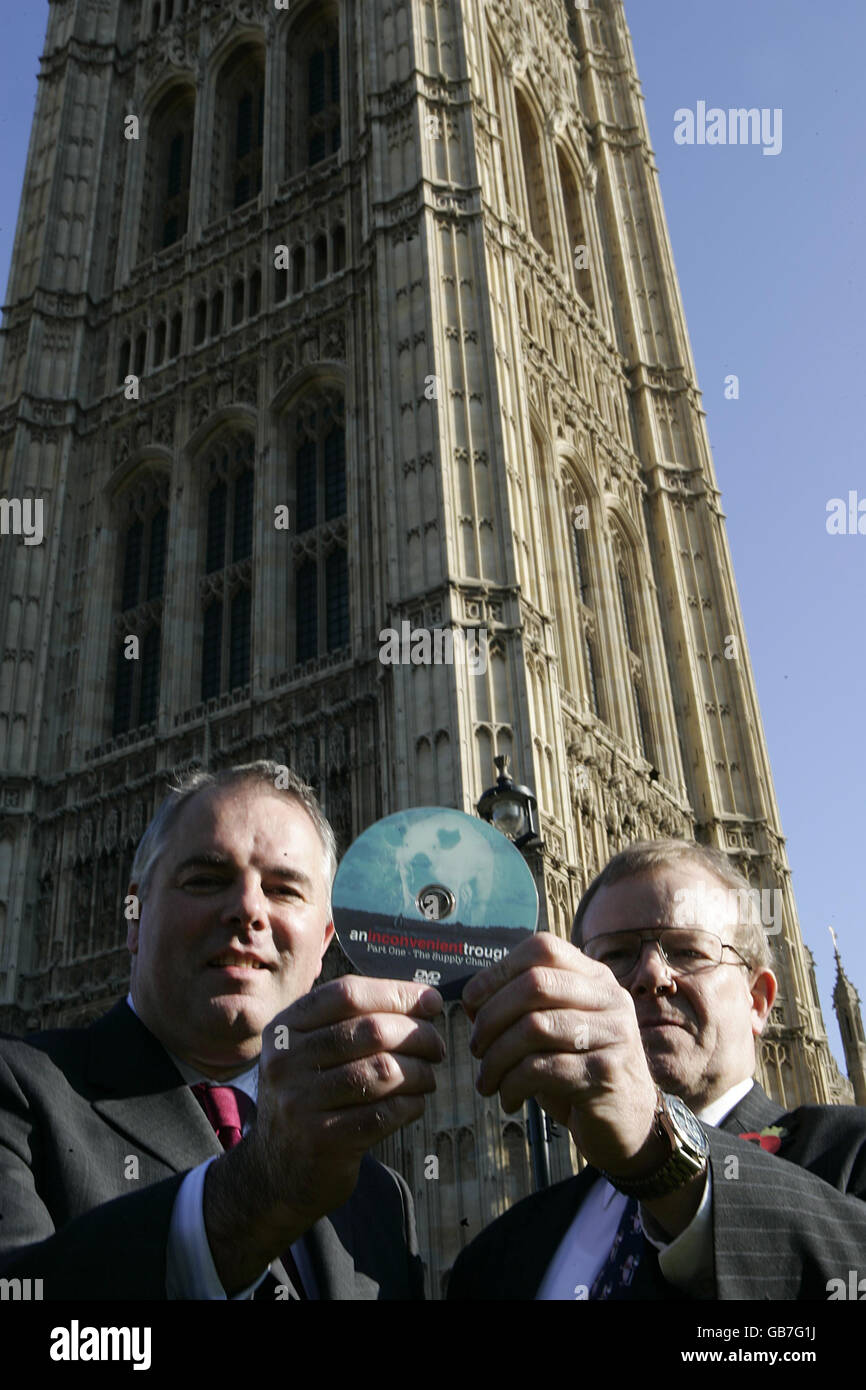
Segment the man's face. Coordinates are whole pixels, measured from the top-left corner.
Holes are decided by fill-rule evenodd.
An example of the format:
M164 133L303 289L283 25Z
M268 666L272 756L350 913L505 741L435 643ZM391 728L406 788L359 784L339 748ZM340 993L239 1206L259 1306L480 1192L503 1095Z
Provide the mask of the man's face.
M676 1094L696 1111L754 1073L754 1040L762 1031L775 995L776 981L770 970L750 971L732 951L724 950L721 965L694 974L674 975L654 943L646 943L633 970L618 983L631 994L650 1071L662 1090ZM701 920L693 923L737 946L734 916L722 908L726 885L700 866L687 865L655 868L598 890L583 919L583 946L602 934L678 925L676 890L686 890L693 895L689 900L706 904Z
M300 805L255 784L206 788L190 799L179 813L141 904L139 922L130 922L127 943L132 954L132 997L141 1019L171 1052L217 1080L244 1071L259 1054L262 1030L275 1015L309 991L320 970L322 957L333 933L324 878L324 849L312 820Z

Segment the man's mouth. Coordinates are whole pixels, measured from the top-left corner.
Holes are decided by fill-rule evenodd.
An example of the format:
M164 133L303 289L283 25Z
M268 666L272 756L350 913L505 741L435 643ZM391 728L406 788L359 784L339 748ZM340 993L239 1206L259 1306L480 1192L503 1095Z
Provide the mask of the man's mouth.
M223 952L211 959L208 963L209 967L247 972L258 970L268 970L272 967L256 956L244 954L236 951L229 950Z

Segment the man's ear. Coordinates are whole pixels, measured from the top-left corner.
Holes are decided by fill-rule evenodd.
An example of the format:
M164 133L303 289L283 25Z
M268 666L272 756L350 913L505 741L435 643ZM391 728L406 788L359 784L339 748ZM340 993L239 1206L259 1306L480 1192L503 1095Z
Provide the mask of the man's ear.
M316 976L317 980L321 973L324 956L334 936L335 930L332 918L327 924L323 936L323 940L319 966Z
M749 987L752 999L752 1027L754 1036L758 1036L762 1033L776 997L778 986L777 978L772 970L766 968L755 971Z

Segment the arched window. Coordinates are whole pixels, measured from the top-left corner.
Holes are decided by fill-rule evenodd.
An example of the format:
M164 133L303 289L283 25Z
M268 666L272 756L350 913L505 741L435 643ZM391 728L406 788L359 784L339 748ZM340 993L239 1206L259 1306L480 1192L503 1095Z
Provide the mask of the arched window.
M292 257L292 294L300 294L305 288L305 247L299 246L293 250Z
M557 147L557 156L561 191L568 235L569 270L577 291L586 304L593 308L595 304L591 272L589 262L589 247L586 236L577 183L569 163L562 149Z
M322 234L316 237L314 243L314 282L318 282L326 278L328 271L328 245L326 236Z
M219 192L211 208L212 216L218 217L225 212L242 206L258 196L262 189L263 166L265 63L263 50L254 45L247 45L231 56L223 66L217 81L217 136L214 145L219 170L216 181Z
M345 647L349 641L349 590L345 519L347 506L344 406L340 393L324 387L305 396L294 410L292 457L293 466L295 531L304 543L295 570L295 594L296 662L301 663L321 654Z
M288 271L284 268L275 268L274 277L274 302L279 303L286 299L288 295Z
M613 545L620 613L625 643L635 721L642 755L650 762L655 762L651 723L646 696L646 672L644 658L644 644L641 628L640 615L635 599L635 589L631 548L622 534L615 530L613 536Z
M224 303L224 298L222 290L217 290L213 295L211 299L211 326L210 331L212 337L220 335L223 329Z
M135 351L134 374L140 378L144 373L146 362L147 336L146 331L141 331L136 338Z
M346 235L344 226L339 224L333 228L332 237L332 269L335 274L344 269L346 260Z
M248 301L248 315L251 319L259 313L261 304L261 273L257 268L250 274Z
M180 355L182 334L182 326L183 322L182 313L178 311L173 316L171 322L171 330L169 354L172 359Z
M201 679L202 701L249 682L252 627L251 595L252 591L254 474L253 467L254 445L251 437L245 434L221 440L210 452L205 461L205 474L208 480L202 588L203 628Z
M522 93L515 90L515 97L525 193L529 220L529 230L549 256L553 254L553 243L550 224L549 208L545 182L542 149L535 120Z
M317 164L339 150L341 143L341 69L336 6L323 6L324 12L305 28L291 30L287 38L288 69L293 75L293 97L288 106L289 127L287 143L288 157L287 177Z
M114 637L115 655L112 732L116 736L153 722L158 714L162 609L167 554L168 510L168 478L163 475L149 475L144 481L130 488L123 498L118 570L119 595Z
M242 278L239 278L234 281L232 288L232 305L231 316L232 326L235 326L243 320L244 314L245 292L245 285Z
M131 356L131 343L129 338L125 338L122 343L120 351L118 373L118 385L123 385L129 372Z
M143 237L148 238L139 248L142 257L175 244L187 232L195 113L195 95L193 89L186 86L172 89L162 100L154 113L150 124L144 207L141 221Z
M196 302L194 313L194 320L193 343L195 347L204 341L206 334L207 310L207 301L203 298L199 298Z
M155 336L154 355L154 366L160 366L165 356L167 329L165 319L161 319L157 325Z

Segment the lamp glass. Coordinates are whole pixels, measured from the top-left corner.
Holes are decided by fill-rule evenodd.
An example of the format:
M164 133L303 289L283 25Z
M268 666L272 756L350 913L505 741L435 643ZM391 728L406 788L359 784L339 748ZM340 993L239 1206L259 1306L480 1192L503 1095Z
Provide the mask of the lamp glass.
M519 797L503 794L494 804L491 814L491 823L502 833L512 839L516 838L528 829L524 805Z

